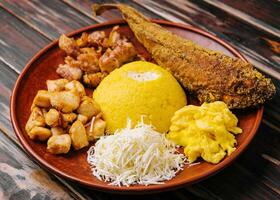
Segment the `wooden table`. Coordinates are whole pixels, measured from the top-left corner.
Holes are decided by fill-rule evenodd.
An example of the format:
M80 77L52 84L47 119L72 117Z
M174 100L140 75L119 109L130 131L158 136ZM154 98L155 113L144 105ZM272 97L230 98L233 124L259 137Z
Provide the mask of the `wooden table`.
M206 30L230 43L246 56L256 67L272 77L278 92L272 101L265 106L264 118L256 136L246 152L242 154L236 162L218 174L202 182L170 192L141 196L130 196L114 195L86 189L54 175L44 170L29 158L22 148L13 131L9 115L9 99L15 80L29 59L39 50L47 44L58 38L60 34L69 32L82 27L122 17L117 11L109 11L98 17L91 17L90 1L54 0L31 1L17 0L0 0L0 115L0 199L16 199L20 200L29 199L110 199L120 198L125 199L208 199L280 199L280 75L280 4L278 0L220 0L204 0L148 1L144 0L124 1L112 1L127 3L139 10L149 17L164 19L177 22L190 24Z

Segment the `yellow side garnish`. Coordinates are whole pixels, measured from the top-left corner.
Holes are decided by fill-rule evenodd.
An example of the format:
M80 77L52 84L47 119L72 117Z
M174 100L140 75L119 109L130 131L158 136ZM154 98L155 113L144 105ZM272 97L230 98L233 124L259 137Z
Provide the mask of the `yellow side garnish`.
M211 103L205 103L200 106L194 106L192 105L186 106L176 112L171 121L170 131L167 136L170 139L179 145L184 146L184 152L190 163L194 162L198 157L202 157L204 160L215 164L222 160L226 154L230 155L235 149L234 145L237 143L234 134L238 134L242 132L241 128L237 127L238 120L236 116L230 111L225 103L220 101L218 101Z

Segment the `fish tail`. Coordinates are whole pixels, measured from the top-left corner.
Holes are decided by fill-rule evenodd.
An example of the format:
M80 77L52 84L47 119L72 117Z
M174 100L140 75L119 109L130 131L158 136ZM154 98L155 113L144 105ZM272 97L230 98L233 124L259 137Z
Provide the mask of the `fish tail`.
M99 15L108 10L115 9L119 9L122 14L123 18L129 23L127 24L135 23L137 24L149 21L146 17L137 11L133 8L124 4L93 4L92 6L93 16Z

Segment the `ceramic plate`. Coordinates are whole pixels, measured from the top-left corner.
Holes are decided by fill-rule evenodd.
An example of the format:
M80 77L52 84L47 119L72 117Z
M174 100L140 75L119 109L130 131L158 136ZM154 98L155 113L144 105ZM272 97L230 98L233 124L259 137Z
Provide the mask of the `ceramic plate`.
M237 136L238 145L236 151L219 163L215 165L203 162L197 165L190 166L186 165L184 169L174 178L164 184L158 185L148 185L150 186L137 185L129 187L123 187L111 186L97 179L92 175L91 170L86 160L88 147L78 151L72 151L66 155L52 155L46 151L46 143L37 142L30 140L24 128L30 113L30 108L34 97L39 89L46 89L46 80L59 78L55 71L58 65L63 62L65 56L63 51L58 48L58 41L54 41L39 52L33 57L25 67L15 84L11 99L11 116L12 122L15 132L21 143L33 159L37 161L44 167L56 174L93 189L101 190L109 192L128 193L142 193L163 191L173 189L200 181L214 174L231 163L248 145L254 136L260 123L262 116L263 108L253 109L235 112L239 120L239 126L243 129L243 133ZM233 57L238 57L244 60L246 59L232 47L225 42L208 33L193 27L160 20L153 20L169 30L185 38L192 40L200 45L211 49L216 50ZM121 27L121 33L127 36L134 44L138 52L149 60L150 56L136 39L126 23L121 20L106 23L94 25L80 29L68 35L71 36L79 36L83 31L91 32L97 30L103 30L109 33L113 26L118 25ZM86 92L91 93L91 91Z

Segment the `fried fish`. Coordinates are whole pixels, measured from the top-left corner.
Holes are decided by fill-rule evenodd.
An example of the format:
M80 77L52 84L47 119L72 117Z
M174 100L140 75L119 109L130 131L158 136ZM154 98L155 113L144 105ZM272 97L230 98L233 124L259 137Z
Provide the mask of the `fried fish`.
M182 84L185 89L196 96L201 103L222 100L231 108L245 108L262 104L269 99L275 94L275 87L270 79L266 77L256 70L253 65L237 58L232 58L219 52L204 48L190 41L172 33L157 24L153 23L140 13L131 7L123 4L93 4L93 10L95 14L99 14L108 9L116 8L120 10L124 18L140 43L144 46L158 64L171 72L178 81Z

